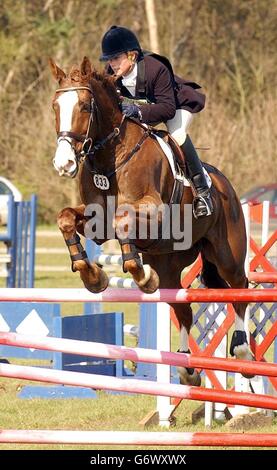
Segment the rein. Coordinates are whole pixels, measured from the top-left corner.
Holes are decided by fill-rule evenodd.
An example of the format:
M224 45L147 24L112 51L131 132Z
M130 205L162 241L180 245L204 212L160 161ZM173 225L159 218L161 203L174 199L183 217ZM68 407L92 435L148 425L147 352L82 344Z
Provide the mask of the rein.
M104 175L105 177L109 178L118 172L133 156L133 155L139 151L143 143L146 139L151 133L151 131L147 129L146 129L143 135L140 140L135 146L129 153L126 157L123 162L122 162L113 170L109 172ZM92 168L91 170L90 168L91 173L95 174L99 174L98 173L97 169ZM90 162L89 162L91 167L92 167L92 163Z
M89 151L82 150L81 154L85 156L94 156L95 153L99 150L104 149L106 144L111 140L115 138L120 135L122 125L125 119L125 115L123 115L122 119L118 127L115 127L111 133L103 139L102 140L95 143L93 147L88 150Z

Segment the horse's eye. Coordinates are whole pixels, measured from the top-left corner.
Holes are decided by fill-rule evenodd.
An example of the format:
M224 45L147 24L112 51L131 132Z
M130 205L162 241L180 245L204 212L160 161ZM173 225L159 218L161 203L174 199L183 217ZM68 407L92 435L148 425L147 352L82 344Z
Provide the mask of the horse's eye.
M90 103L81 103L80 106L80 111L82 112L86 112L90 113L91 111L91 107Z

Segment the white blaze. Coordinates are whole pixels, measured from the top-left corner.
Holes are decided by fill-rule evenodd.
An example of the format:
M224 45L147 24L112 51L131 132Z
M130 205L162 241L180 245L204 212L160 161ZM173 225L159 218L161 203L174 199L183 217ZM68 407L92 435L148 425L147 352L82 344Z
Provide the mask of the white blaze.
M78 101L78 96L77 91L69 91L62 93L57 100L59 104L60 108L60 131L69 131L71 130L73 110L76 103L77 105Z
M70 137L66 137L66 140L62 139L58 139L58 143L55 155L53 162L55 168L59 173L61 175L65 174L69 175L69 176L75 172L77 166L75 154L73 149L70 144L72 139ZM59 104L60 110L60 127L59 132L67 131L67 132L71 131L72 125L72 119L74 106L78 103L78 96L77 91L68 91L61 94L57 100Z

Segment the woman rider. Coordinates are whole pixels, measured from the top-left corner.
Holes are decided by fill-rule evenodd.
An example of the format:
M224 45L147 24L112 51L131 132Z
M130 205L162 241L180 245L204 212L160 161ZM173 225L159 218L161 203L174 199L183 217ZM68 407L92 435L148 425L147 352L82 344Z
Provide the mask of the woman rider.
M177 141L185 155L188 172L188 176L191 180L194 194L193 209L194 216L197 218L210 215L213 211L213 203L200 160L187 132L189 126L195 113L199 112L205 105L205 96L195 90L201 87L195 83L185 81L174 75L171 65L167 58L156 54L143 51L135 34L127 28L113 25L104 35L102 41L102 52L100 60L107 62L107 72L118 76L116 84L122 96L136 100L144 99L144 104L138 104L130 102L122 104L122 111L126 116L138 119L144 123L149 124L164 122L169 132Z

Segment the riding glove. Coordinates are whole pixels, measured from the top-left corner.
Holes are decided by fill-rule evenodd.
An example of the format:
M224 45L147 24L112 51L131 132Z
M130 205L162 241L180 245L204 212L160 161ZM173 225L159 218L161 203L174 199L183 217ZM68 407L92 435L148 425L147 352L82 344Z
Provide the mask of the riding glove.
M123 103L122 106L122 110L123 114L127 117L131 117L139 119L141 119L141 114L140 110L138 106L134 104L127 104Z

